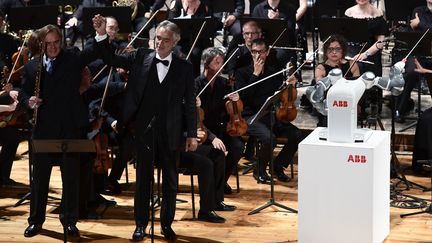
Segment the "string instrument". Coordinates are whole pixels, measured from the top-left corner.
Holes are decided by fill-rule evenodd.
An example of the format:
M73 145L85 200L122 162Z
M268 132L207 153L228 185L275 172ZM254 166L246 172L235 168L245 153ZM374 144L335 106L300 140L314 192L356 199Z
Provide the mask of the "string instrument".
M102 131L100 127L95 131L96 133L93 139L95 143L96 151L96 157L94 162L93 171L99 174L105 174L109 171L107 170L112 167L112 162L108 152L108 135ZM105 87L103 95L99 109L97 117L95 120L97 123L102 115L103 107L107 96L108 88L112 74L113 69L111 66L110 70Z
M207 140L208 136L208 132L206 127L204 126L203 121L205 117L205 113L203 109L197 104L197 130L203 131L204 132L204 136L203 137L199 139L198 144L202 144L203 143Z
M227 133L231 136L241 136L245 134L247 130L248 126L246 122L242 117L241 114L243 110L243 104L241 100L239 99L238 101L234 101L228 100L225 104L227 112L230 118L228 123L227 124L226 129ZM234 89L235 77L232 75L229 79L229 84L231 87L232 92Z
M18 105L14 111L0 113L0 128L3 128L8 126L25 127L26 127L28 123L27 122L24 118L27 113L26 109L20 105Z
M8 82L12 82L11 81L14 83L17 82L21 82L22 70L23 66L28 63L29 59L29 51L27 47L23 47L21 51L16 52L13 54L11 59L13 63L17 62L16 63L15 67L11 70L10 79Z
M287 80L287 84L284 85L286 85L281 92L280 104L279 108L276 112L276 116L277 120L283 123L288 123L292 121L296 118L297 114L297 109L295 105L295 102L297 98L297 91L296 86L289 82L291 78L295 77L289 72L293 69L291 67L288 72L289 79ZM290 65L291 63L287 64Z

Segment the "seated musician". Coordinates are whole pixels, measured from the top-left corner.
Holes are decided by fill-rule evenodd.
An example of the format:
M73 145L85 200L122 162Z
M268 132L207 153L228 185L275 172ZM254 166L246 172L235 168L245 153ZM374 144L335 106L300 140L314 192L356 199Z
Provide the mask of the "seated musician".
M411 92L414 88L418 86L422 74L415 71L416 66L413 58L409 57L406 63L404 78L405 80L405 84L403 92L398 98L396 112L395 121L401 123L405 122L405 116L410 110L414 108L414 103L411 98ZM411 29L416 32L423 33L428 30L432 31L432 1L426 0L426 6L422 6L416 7L413 11L411 19L410 24ZM429 58L423 57L419 57L418 60L424 67L428 68L432 68L432 62Z
M205 143L198 146L197 150L192 152L180 152L180 159L179 168L188 168L193 173L198 174L200 201L200 209L198 215L198 219L214 223L224 223L225 219L217 214L215 211L234 211L237 207L230 205L224 204L224 190L225 180L224 176L225 172L225 155L223 150L207 143ZM198 130L198 139L204 139L204 133L202 130ZM197 103L200 103L199 98L197 98Z
M426 167L421 165L418 160L432 160L432 107L423 112L418 121L415 134L414 146L412 162L412 168L415 173L419 174L423 174L430 175L430 171L424 171ZM432 69L427 69L422 66L416 59L415 61L416 67L415 71L426 76L427 81L430 93L432 94Z
M291 179L284 173L284 169L293 159L298 147L298 145L303 138L301 131L291 123L284 123L276 121L273 128L274 133L270 136L270 113L248 126L248 133L253 136L256 136L261 145L258 152L259 166L254 172L254 176L258 183L270 183L272 179L268 175L265 171L270 160L270 154L276 145L276 136L288 138L288 143L284 145L282 149L274 160L274 171L278 180L286 182ZM236 79L239 83L239 87L243 87L270 75L275 73L278 69L266 62L269 50L268 46L263 39L257 39L252 42L251 48L251 52L253 56L253 64L249 66L237 70L236 75ZM268 97L274 94L285 81L281 73L280 74L242 91L240 95L244 103L244 110L243 114L245 119L249 119L257 113ZM269 147L271 143L274 147Z
M10 178L12 166L19 143L20 142L17 128L9 126L5 126L8 124L4 121L5 117L2 115L7 115L11 112L15 111L17 107L18 101L18 91L12 90L10 86L8 86L2 90L0 94L0 143L1 147L0 154L0 185L7 186L12 186L16 184L16 182Z
M228 119L225 104L224 95L232 91L235 87L229 84L228 80L219 76L213 80L211 84L204 90L201 96L201 106L205 113L205 117L203 122L209 132L208 143L214 147L223 151L227 151L225 171L225 193L231 194L232 190L228 183L228 179L236 167L243 154L244 146L241 137L228 135L226 128ZM214 47L204 50L202 57L202 62L204 66L204 71L202 75L195 79L196 93L200 92L219 70L222 66L224 61L224 54L220 49ZM237 93L233 96L233 100L237 101L239 97Z
M65 24L67 32L65 37L69 40L67 45L74 45L78 37L82 35L83 29L83 8L108 7L113 6L112 3L114 1L98 0L83 0L76 10L73 15ZM134 31L137 32L144 26L148 19L143 16L148 11L149 7L146 1L135 0L131 0L132 5L131 5L133 16L131 16Z
M382 58L383 40L388 31L388 28L382 11L371 4L369 0L356 0L357 4L349 8L345 12L345 16L349 18L359 19L363 19L367 20L368 41L365 47L362 49L364 43L353 42L349 42L348 50L347 54L355 59L357 58L361 61L365 60L373 63L374 64L366 63L358 63L360 69L360 73L363 73L367 71L371 71L377 76L382 76ZM382 109L382 100L383 94L382 90L376 87L374 87L364 92L363 99L360 103L362 117L366 117L366 108L370 107L372 108L377 107L379 113ZM354 25L352 28L356 28Z
M331 69L337 68L341 69L344 76L347 72L346 78L356 77L360 76L360 71L358 65L351 60L351 61L346 60L345 58L347 51L347 44L345 38L339 35L333 35L323 46L324 62L318 64L315 70L315 74L316 82L327 76ZM318 113L318 122L317 126L327 126L327 121L326 117Z
M296 17L295 10L291 4L287 1L273 0L266 0L256 6L253 11L251 16L256 18L275 19L279 19L286 20L289 29L286 34L288 34L290 42L289 45L294 46L296 45L294 33L295 28L296 24L295 15ZM293 55L294 52L283 49L277 49L276 54L277 58L281 64L282 67L286 67L285 66Z

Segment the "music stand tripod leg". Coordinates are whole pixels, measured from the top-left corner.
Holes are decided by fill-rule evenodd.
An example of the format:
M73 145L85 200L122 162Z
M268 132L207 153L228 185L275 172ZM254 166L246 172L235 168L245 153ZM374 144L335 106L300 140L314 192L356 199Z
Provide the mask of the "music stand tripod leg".
M274 182L273 177L274 173L273 162L273 141L274 140L270 139L270 173L271 181L270 185L271 189L271 197L269 201L263 205L256 209L255 209L248 213L248 215L256 214L257 213L268 207L273 206L279 207L285 209L294 213L297 213L298 211L294 209L290 208L275 201L274 190ZM269 128L270 137L271 139L273 132L273 127L275 122L274 120L276 107L275 109L275 104L273 103L271 108L270 121L270 130Z

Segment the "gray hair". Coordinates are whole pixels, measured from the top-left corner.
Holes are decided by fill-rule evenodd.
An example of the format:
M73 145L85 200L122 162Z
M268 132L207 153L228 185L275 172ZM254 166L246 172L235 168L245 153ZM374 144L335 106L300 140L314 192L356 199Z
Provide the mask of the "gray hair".
M217 56L222 56L224 59L224 53L220 48L216 47L211 47L206 49L205 49L202 54L201 59L201 63L205 65L203 66L209 65L212 60Z
M180 36L180 28L174 23L167 20L166 20L162 22L157 26L156 31L158 31L158 29L163 28L169 31L173 32L173 34L175 42L177 42L179 41L181 37Z

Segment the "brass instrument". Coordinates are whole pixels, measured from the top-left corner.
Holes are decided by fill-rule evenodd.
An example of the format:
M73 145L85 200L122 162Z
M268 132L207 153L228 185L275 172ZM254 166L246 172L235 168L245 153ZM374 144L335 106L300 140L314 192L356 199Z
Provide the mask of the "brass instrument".
M115 7L120 6L124 6L131 7L133 10L131 17L132 20L134 20L138 12L138 2L135 2L135 0L117 0L112 2L112 6Z
M67 15L74 15L72 14L76 11L76 7L75 7L71 5L67 5L63 7L63 13Z

